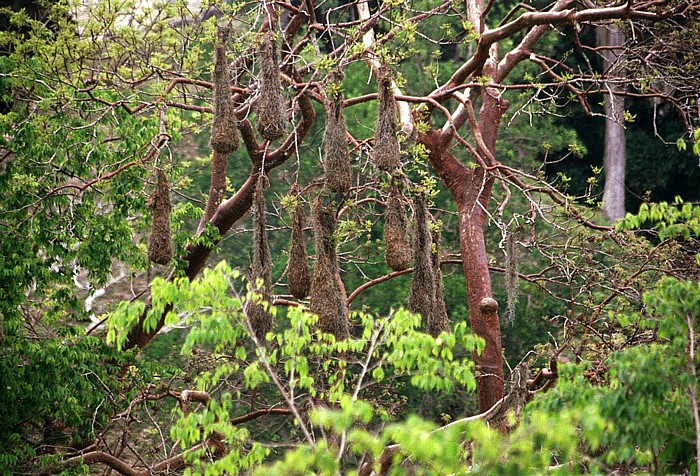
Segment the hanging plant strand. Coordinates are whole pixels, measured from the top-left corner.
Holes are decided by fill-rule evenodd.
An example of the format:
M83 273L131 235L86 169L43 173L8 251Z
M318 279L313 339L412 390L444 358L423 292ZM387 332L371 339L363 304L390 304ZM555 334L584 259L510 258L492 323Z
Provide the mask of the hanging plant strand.
M274 32L270 32L264 34L261 40L259 48L260 65L259 84L259 92L260 96L257 102L257 127L258 131L264 139L272 141L281 138L285 133L287 126L287 118L279 68L278 50Z
M172 208L170 197L170 189L166 173L159 167L156 171L156 186L148 201L148 206L153 209L152 231L149 237L147 253L150 261L157 264L168 264L174 255L174 248L171 236L171 226L170 215Z
M290 251L290 256L288 266L288 283L290 292L296 299L303 299L307 297L310 291L311 285L311 274L308 262L308 256L304 234L304 229L306 225L306 217L304 211L304 206L299 195L299 188L295 184L290 191L296 198L296 203L294 207Z
M505 315L505 323L511 323L515 320L516 307L518 295L519 281L517 265L517 250L515 237L514 233L509 231L506 236L505 249L505 281L507 296L507 303Z
M238 120L235 114L235 110L231 95L231 80L228 61L226 53L226 46L230 33L230 26L218 27L214 71L214 115L210 143L215 152L226 154L234 152L239 146Z

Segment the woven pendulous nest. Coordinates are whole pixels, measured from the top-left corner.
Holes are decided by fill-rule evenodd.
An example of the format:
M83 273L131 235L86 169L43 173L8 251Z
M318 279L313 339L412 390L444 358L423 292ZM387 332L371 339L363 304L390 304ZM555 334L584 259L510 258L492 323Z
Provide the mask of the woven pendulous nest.
M251 271L251 280L253 284L253 289L259 294L266 303L271 304L271 292L272 280L271 276L272 260L267 238L265 210L264 183L265 179L262 174L256 185L253 202L253 246L254 250ZM247 311L251 326L258 340L264 342L266 334L273 329L272 314L265 308L265 304L250 302Z
M386 206L384 213L384 227L385 259L390 268L395 271L401 271L409 268L411 264L411 248L408 233L408 222L406 214L406 208L397 177L392 179Z
M434 311L431 318L428 322L428 333L434 336L438 335L442 332L450 332L451 328L446 307L444 295L443 275L441 270L440 261L440 248L441 234L439 229L432 230L432 239L433 243L431 256L435 280L435 286Z
M352 185L352 171L349 150L349 142L346 133L346 123L343 111L343 94L339 94L326 106L327 120L323 143L324 147L324 157L323 164L325 175L325 182L328 188L335 193L344 195L349 191Z
M324 332L333 334L339 340L349 337L350 324L345 289L341 281L336 250L336 217L333 206L323 204L323 199L320 195L314 202L312 209L316 251L316 267L311 287L310 306L310 311L319 316L318 326Z
M285 134L288 123L279 69L278 49L274 32L267 32L262 37L259 50L260 62L260 86L259 90L260 96L256 104L257 118L257 127L258 131L264 139L272 141L280 138Z
M378 80L378 96L379 96L376 126L374 138L374 147L372 155L373 161L376 167L382 171L393 173L399 169L401 165L401 152L397 134L398 134L397 117L397 105L392 90L392 80L388 68L381 68Z
M214 115L210 142L213 149L217 152L225 154L234 152L239 145L238 120L236 116L233 102L231 96L231 81L226 51L226 46L230 32L230 27L220 26L217 32L217 39L214 72Z
M417 194L414 201L414 218L415 222L414 233L414 271L409 296L408 308L411 312L421 314L427 323L429 323L434 309L435 283L434 267L432 261L432 240L429 227L427 201L423 194Z
M308 262L308 257L304 233L304 228L306 225L306 218L304 212L304 206L300 199L298 187L296 185L292 187L291 193L298 197L294 208L291 238L290 255L288 266L288 280L289 290L292 295L298 299L303 299L307 297L310 291L311 285L311 274Z
M149 237L147 253L150 261L159 264L168 264L174 255L174 248L171 236L171 226L170 215L172 208L170 197L170 189L167 177L165 173L161 168L156 169L156 185L154 190L149 199L148 204L153 210L152 230Z

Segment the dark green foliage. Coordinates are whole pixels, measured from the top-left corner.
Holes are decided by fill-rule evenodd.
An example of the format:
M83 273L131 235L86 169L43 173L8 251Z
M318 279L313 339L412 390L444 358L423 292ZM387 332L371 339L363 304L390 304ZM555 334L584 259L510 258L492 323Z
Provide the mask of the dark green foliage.
M0 442L0 475L33 473L35 468L25 466L37 453L36 443L40 442L49 455L60 447L79 446L95 437L109 422L111 413L118 409L124 395L116 394L119 383L116 377L117 364L122 358L106 345L101 337L84 336L81 329L65 329L60 337L32 341L19 335L12 328L11 333L0 345Z

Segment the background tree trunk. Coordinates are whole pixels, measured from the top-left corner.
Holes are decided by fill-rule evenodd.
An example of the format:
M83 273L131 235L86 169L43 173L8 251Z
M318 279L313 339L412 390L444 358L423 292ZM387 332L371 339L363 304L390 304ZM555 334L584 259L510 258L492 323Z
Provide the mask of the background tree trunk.
M612 80L607 83L606 87L610 94L605 94L604 105L604 113L606 118L604 159L605 183L603 197L603 207L605 214L612 222L624 218L626 212L625 205L625 176L626 160L624 114L625 101L623 96L615 94L622 91L625 87L618 85L614 78L622 71L617 62L621 51L615 47L621 47L625 41L625 34L621 27L613 25L605 27L599 27L597 31L597 40L599 47L605 48L602 53L604 70L607 70L606 76L611 76Z

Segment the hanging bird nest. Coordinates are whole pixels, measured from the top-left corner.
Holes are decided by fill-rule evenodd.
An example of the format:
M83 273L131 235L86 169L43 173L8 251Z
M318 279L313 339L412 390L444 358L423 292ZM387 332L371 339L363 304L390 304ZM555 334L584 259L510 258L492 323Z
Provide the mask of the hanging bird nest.
M374 147L372 155L374 164L378 169L392 174L400 168L401 164L401 152L398 140L397 111L397 106L392 89L392 80L388 68L382 67L378 75L378 102L377 119L374 140Z
M210 144L215 151L224 154L228 154L237 150L239 144L238 121L231 95L231 80L226 50L226 46L230 33L230 27L226 26L218 27L214 71L214 114Z
M264 185L265 178L261 173L255 188L252 211L253 215L253 261L251 269L251 280L254 289L269 306L272 297L271 292L272 280L271 276L272 262L271 255L267 238L265 208ZM272 316L263 303L253 302L248 305L247 313L252 328L258 340L263 342L267 333L272 329Z
M314 201L312 209L316 251L316 263L314 276L311 287L310 304L310 311L319 316L318 326L324 332L333 334L339 340L348 338L350 333L349 312L346 300L346 293L340 277L336 247L335 231L336 227L336 217L333 206L323 204L323 199L321 195Z
M280 138L285 134L288 122L280 75L277 43L274 32L268 31L262 37L259 48L260 65L259 84L259 98L256 105L257 117L257 130L264 139L272 141Z
M154 190L149 198L148 206L153 209L152 229L149 237L147 253L150 261L157 264L168 264L173 257L174 253L174 248L171 235L171 226L170 215L172 208L170 197L170 189L167 177L163 169L157 168L155 173L156 175L156 185Z
M429 334L435 336L439 335L442 331L451 332L451 327L446 307L444 292L443 276L440 264L440 249L441 233L439 228L436 227L432 229L432 241L433 243L431 256L432 260L435 283L434 311L430 319L427 324L427 329Z
M298 299L303 299L307 297L310 291L311 285L311 274L308 262L308 257L304 233L304 229L306 225L306 217L304 211L304 206L300 199L298 186L294 185L291 190L292 195L296 196L296 202L294 207L291 237L290 256L288 266L288 282L290 293Z
M406 214L406 208L403 195L401 191L399 177L393 177L391 182L384 215L384 228L385 258L387 263L392 270L397 271L408 269L411 264L411 248L408 233L408 222Z
M323 142L324 146L324 158L323 163L326 186L335 193L344 195L350 190L353 178L349 150L349 143L346 132L346 123L343 111L344 102L342 93L338 93L326 107L327 119Z
M413 277L410 290L408 306L410 311L422 315L429 329L435 306L435 288L436 284L432 256L432 239L429 227L427 200L424 194L418 193L414 200L414 259L415 263Z

